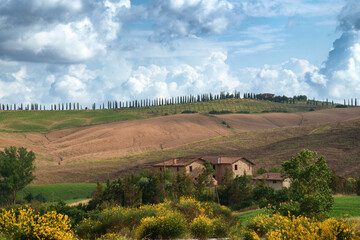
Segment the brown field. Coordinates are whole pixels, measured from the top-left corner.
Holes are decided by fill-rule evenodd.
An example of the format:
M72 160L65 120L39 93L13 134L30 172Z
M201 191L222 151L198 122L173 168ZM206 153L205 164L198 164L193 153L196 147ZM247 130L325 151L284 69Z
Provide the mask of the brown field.
M141 169L148 166L149 162L159 161L172 156L197 155L207 154L240 155L247 157L252 160L260 166L270 167L279 164L290 157L303 148L309 148L317 151L325 156L331 167L344 176L358 176L360 172L357 156L359 152L360 135L358 131L360 123L360 108L349 108L347 109L331 109L312 112L296 113L233 114L229 115L181 114L153 118L110 123L92 126L63 129L44 134L40 133L0 133L0 146L23 146L34 151L37 155L36 184L72 182L91 182L121 175L129 169Z

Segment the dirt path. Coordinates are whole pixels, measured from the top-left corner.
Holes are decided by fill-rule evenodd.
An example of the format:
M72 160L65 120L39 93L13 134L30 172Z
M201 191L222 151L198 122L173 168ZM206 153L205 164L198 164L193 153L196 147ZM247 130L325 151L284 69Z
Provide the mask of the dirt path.
M82 200L77 202L66 204L69 206L76 206L80 204L88 204L91 199L84 199L86 200Z

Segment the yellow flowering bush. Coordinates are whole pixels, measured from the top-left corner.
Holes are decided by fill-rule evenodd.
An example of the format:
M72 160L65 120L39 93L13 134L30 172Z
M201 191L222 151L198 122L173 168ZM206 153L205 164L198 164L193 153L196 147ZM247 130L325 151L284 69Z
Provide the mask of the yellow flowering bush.
M67 215L63 215L58 213L54 211L48 212L42 215L36 213L32 208L28 207L23 207L25 208L20 208L16 211L12 209L8 210L2 209L0 213L0 232L8 238L13 239L26 239L30 240L41 239L66 240L71 239L75 239L71 230L70 220Z
M148 205L144 205L137 208L128 208L117 206L104 210L91 218L85 219L76 226L76 230L77 234L83 238L94 239L103 235L107 233L117 233L125 229L129 229L129 231L134 231L140 224L142 219L148 217L162 215L171 208L171 202L166 201L166 202L158 204Z
M267 239L271 240L294 239L314 240L319 239L338 239L342 240L353 239L360 239L355 233L355 222L351 220L338 219L330 218L323 221L319 221L314 218L310 218L302 216L283 216L279 214L275 214L271 216L259 215L250 220L245 229L245 239Z
M141 224L137 230L136 237L138 239L173 239L181 237L186 231L186 221L183 215L180 213L172 211L172 212L169 211L159 216L147 217L142 220Z
M196 218L195 218L191 224L190 225L190 229L191 233L195 238L202 239L207 239L212 236L213 236L213 220L205 216L200 216Z
M201 204L200 202L191 197L181 197L179 202L176 207L181 213L185 215L186 219L190 222L195 218L201 215L204 215L205 213L205 209Z
M211 234L208 236L223 237L227 236L228 228L232 224L233 218L231 210L225 207L215 203L205 203L197 201L192 198L188 198L182 197L179 202L175 203L168 201L163 203L148 205L144 205L134 208L125 208L120 206L116 206L102 211L98 213L94 213L90 218L86 218L76 226L76 232L79 237L86 239L96 239L111 233L124 236L140 238L173 238L181 236L184 233L190 234L190 225L196 217L206 217L210 222Z

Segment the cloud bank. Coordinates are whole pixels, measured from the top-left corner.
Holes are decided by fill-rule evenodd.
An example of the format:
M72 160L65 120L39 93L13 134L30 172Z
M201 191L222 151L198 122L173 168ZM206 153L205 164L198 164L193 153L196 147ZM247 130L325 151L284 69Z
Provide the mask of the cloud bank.
M237 90L241 92L272 92L289 96L302 94L322 99L328 98L336 100L358 96L360 91L360 7L356 0L348 0L338 15L338 30L343 34L333 43L333 48L321 66L315 66L305 59L292 58L277 64L252 67L235 66L231 62L234 57L269 51L286 40L286 34L281 34L281 29L250 22L257 18L288 17L299 15L319 15L334 14L340 7L332 1L321 1L314 3L300 0L292 1L285 0L267 1L263 0L249 1L209 0L156 0L140 5L133 5L130 0L108 0L94 1L71 0L36 1L14 0L0 2L0 103L37 103L48 104L64 102L79 102L86 105L114 100L122 101L140 99ZM238 29L245 21L253 23L244 30ZM239 34L248 38L233 40L230 36ZM218 41L219 36L226 40Z

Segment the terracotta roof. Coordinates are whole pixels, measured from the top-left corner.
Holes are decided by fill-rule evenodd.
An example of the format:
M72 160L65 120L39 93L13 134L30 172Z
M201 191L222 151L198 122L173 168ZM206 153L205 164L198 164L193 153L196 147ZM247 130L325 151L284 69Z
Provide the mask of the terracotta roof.
M206 160L210 162L210 163L214 165L225 164L232 164L240 160L243 161L250 163L251 165L255 165L254 163L247 159L243 157L228 157L210 156L205 156L201 157L202 160ZM219 157L220 159L220 164L219 161Z
M266 180L270 181L277 180L281 181L284 179L281 177L281 173L275 172L267 172L269 173L265 173L260 175L253 178L255 180Z
M209 161L211 164L215 165L219 165L218 160L219 157L220 159L220 164L232 164L240 160L240 161L244 161L250 163L251 165L255 165L254 163L247 159L243 157L226 157L208 156L204 156L202 157L185 157L175 158L162 162L155 164L151 165L154 167L163 167L161 166L170 167L186 166L197 160L202 161Z
M169 167L173 167L186 166L192 163L197 160L202 160L198 157L192 157L188 158L175 158L168 160L167 161L151 165L154 167L163 167L161 166Z

